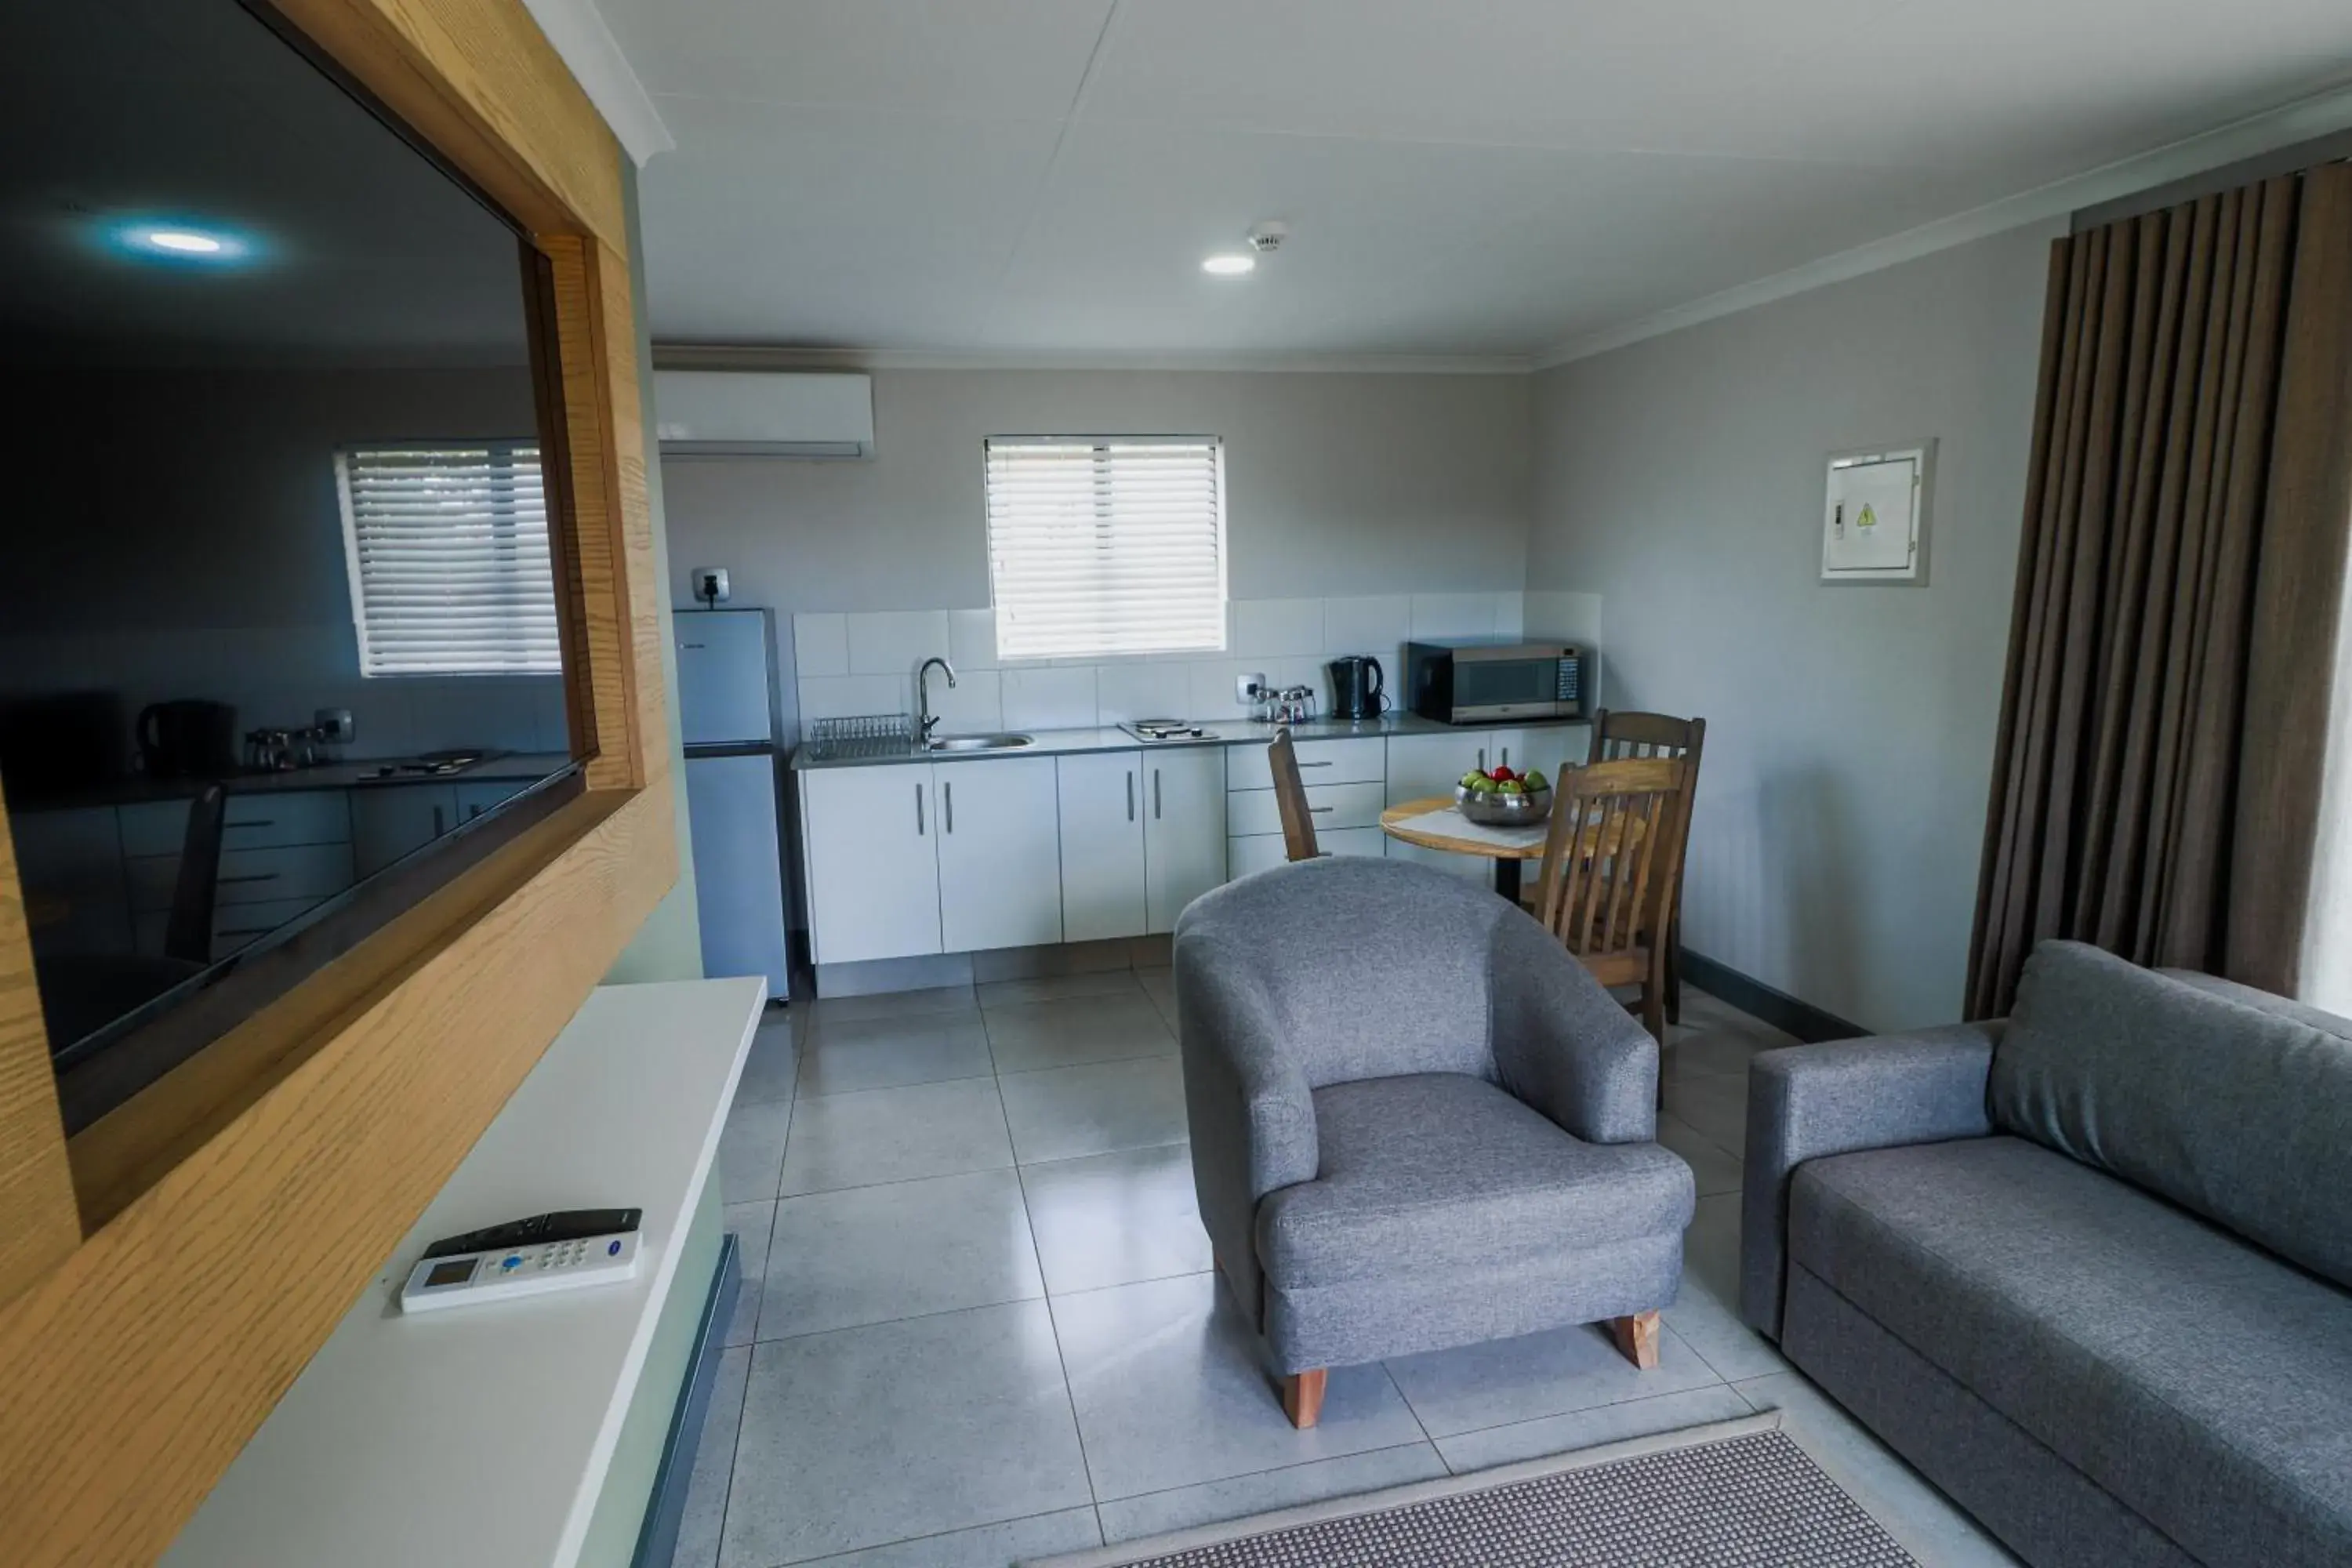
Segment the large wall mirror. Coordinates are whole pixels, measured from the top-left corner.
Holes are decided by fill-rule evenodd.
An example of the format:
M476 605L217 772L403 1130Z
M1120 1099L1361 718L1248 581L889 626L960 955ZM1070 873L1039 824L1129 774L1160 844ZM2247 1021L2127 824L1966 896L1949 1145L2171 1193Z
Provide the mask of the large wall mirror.
M5 428L12 495L0 531L0 770L47 1027L68 1129L85 1126L438 885L578 784L578 760L593 748L565 694L575 640L563 542L560 423L551 414L542 264L509 223L299 46L266 7L227 0L119 0L26 10L0 64L0 337L17 392Z

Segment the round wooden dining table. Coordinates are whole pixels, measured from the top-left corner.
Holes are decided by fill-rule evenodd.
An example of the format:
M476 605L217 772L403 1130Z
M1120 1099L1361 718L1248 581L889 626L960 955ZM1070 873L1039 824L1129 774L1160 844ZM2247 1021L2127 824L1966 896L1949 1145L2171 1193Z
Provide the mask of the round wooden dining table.
M1494 886L1497 894L1517 903L1520 900L1524 862L1541 859L1549 822L1540 822L1523 828L1481 828L1461 817L1452 796L1437 796L1402 803L1384 809L1380 819L1383 833L1400 841L1439 851L1488 858L1494 862ZM1414 820L1440 811L1447 813L1459 831L1450 831L1444 823L1414 824Z

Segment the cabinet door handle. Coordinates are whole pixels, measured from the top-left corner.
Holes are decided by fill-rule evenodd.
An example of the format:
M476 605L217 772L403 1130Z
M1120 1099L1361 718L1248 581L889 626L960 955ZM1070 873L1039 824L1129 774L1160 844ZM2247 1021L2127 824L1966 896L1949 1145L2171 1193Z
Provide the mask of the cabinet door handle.
M1297 761L1296 765L1301 769L1313 768L1327 768L1334 765L1332 761L1328 760L1319 761Z
M943 830L950 835L953 833L952 803L952 781L942 782L942 794Z
M915 790L915 805L919 837L926 833L923 802L923 785L919 782Z
M1161 786L1161 776L1160 768L1155 767L1152 773L1153 819L1160 819L1162 815Z
M1131 769L1126 774L1126 786L1127 817L1131 822L1135 820L1135 774Z
M1329 805L1309 807L1310 815L1320 815L1331 813L1335 808Z
M1507 768L1510 764L1510 749L1507 746L1500 749L1500 758L1502 765Z
M218 885L251 884L273 881L278 879L280 873L276 871L216 877L216 881Z
M434 833L436 837L446 833L445 808L436 805L434 808Z
M1478 749L1476 755L1478 770L1482 772L1486 771L1486 750L1483 747Z

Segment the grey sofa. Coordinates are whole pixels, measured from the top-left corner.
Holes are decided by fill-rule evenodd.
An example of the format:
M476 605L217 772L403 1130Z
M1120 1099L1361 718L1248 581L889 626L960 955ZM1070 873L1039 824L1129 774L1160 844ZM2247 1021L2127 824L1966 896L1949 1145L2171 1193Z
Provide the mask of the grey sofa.
M1572 1324L1615 1320L1621 1346L1641 1364L1654 1364L1655 1311L1674 1300L1696 1184L1687 1166L1654 1142L1658 1052L1650 1036L1529 916L1482 887L1407 862L1339 857L1284 865L1203 895L1180 919L1174 939L1174 979L1198 1205L1226 1284L1264 1341L1294 1423L1312 1426L1326 1368Z
M2143 970L2084 945L2048 942L2032 954L2009 1021L1762 1053L1751 1068L1743 1215L1742 1313L1796 1364L2029 1562L2041 1566L2352 1564L2352 1023L2210 976Z

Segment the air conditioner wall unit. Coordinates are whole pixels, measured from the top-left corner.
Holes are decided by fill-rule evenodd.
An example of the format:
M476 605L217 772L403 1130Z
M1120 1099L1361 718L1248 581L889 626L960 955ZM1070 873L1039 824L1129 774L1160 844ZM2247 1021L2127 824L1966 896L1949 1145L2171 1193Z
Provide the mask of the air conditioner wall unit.
M658 370L654 374L657 441L663 457L764 457L802 458L862 458L873 456L875 442L871 377L860 373Z

